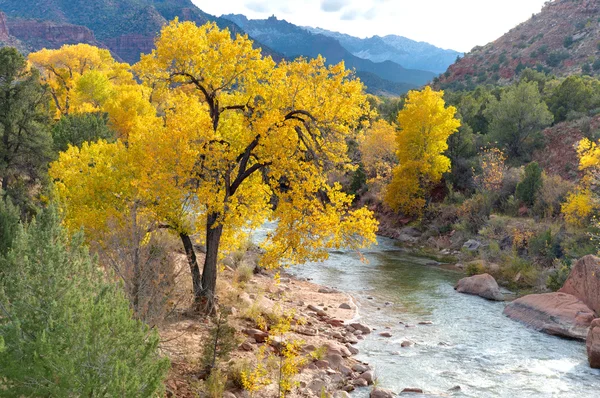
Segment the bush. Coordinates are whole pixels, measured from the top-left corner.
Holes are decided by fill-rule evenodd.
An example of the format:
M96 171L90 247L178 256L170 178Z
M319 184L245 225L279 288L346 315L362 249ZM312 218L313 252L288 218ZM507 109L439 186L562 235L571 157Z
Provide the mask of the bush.
M468 200L464 202L459 211L459 214L462 220L461 223L467 231L476 234L487 222L490 216L492 209L492 203L489 197L482 193L478 193Z
M544 173L542 175L542 184L536 197L534 202L533 211L534 214L540 217L552 218L560 214L562 204L565 200L568 194L573 188L575 184L563 179L558 175L551 175L549 176Z
M0 300L2 311L0 318L0 334L4 341L4 349L0 354L0 375L3 396L114 397L149 397L162 395L164 378L169 366L168 360L158 355L159 336L140 321L133 319L128 300L117 283L105 281L105 276L91 258L83 244L81 235L70 238L60 224L56 211L51 209L42 212L28 227L20 227L12 248L6 256L0 258Z
M552 264L554 260L563 256L563 252L561 246L561 233L553 234L551 229L547 229L531 238L528 244L528 248L530 256L536 257L541 261L543 265L547 266Z
M486 272L485 268L482 263L478 261L473 261L475 262L471 262L466 265L465 271L468 276L472 276L482 274Z
M543 184L542 177L542 170L537 162L530 162L525 168L525 174L523 179L516 187L516 197L528 206L532 206L539 190Z
M10 199L4 200L0 199L0 257L6 254L12 246L15 236L16 236L20 221L18 211L11 203ZM0 196L2 193L0 190Z
M556 261L555 263L558 268L547 277L546 285L550 290L555 291L559 290L564 284L570 273L571 269L571 264L561 261Z

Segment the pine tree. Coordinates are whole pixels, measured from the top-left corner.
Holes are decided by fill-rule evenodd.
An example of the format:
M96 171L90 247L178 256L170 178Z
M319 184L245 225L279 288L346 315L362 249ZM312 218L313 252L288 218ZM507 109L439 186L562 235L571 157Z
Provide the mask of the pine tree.
M118 284L106 281L106 276L92 260L79 234L71 238L60 225L56 209L43 210L29 226L19 226L13 245L7 255L0 257L0 333L4 347L0 354L0 379L2 383L2 395L10 397L37 396L72 397L78 396L95 397L157 397L163 391L163 379L168 368L168 361L157 354L158 334L139 321L133 319L128 301Z

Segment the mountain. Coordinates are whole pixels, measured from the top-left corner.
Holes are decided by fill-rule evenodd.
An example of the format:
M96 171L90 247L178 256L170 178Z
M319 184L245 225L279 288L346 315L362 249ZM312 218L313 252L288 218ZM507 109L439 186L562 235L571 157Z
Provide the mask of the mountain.
M600 74L600 0L555 0L546 3L540 13L534 15L527 21L517 26L495 41L484 46L475 48L463 58L449 67L448 71L439 78L439 86L458 89L484 83L504 84L513 80L523 68L530 67L560 76L585 73Z
M319 28L303 27L311 33L326 35L339 41L341 45L354 55L361 58L368 59L375 62L392 61L397 63L407 68L425 70L439 74L445 72L449 66L460 56L464 54L457 51L442 49L425 42L418 42L401 36L393 35L388 35L383 37L377 36L363 39L348 35Z
M321 54L326 58L327 62L334 64L344 60L347 68L355 68L359 77L364 73L369 73L385 80L396 83L402 83L407 87L415 87L423 85L432 80L436 74L430 71L407 69L396 63L388 60L381 62L374 62L370 60L358 57L349 51L336 39L323 34L316 34L283 20L279 20L275 16L262 20L250 20L242 15L229 14L221 17L235 23L253 37L289 58L293 58L298 56L315 57Z
M31 1L13 0L0 0L0 8L8 17L8 29L11 35L22 42L22 47L29 51L34 51L43 47L54 48L75 42L84 42L109 48L116 56L129 63L137 62L141 53L149 53L154 46L154 39L164 24L176 17L182 20L195 22L200 25L213 20L222 28L227 28L233 33L244 33L239 27L230 21L204 13L189 0L37 0L34 6ZM85 37L68 35L77 26L82 31L86 31ZM280 60L280 55L257 43L265 52Z

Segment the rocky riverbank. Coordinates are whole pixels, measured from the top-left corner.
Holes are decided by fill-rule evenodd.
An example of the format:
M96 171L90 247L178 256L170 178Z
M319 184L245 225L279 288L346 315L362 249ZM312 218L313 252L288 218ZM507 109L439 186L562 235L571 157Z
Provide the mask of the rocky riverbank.
M298 342L301 348L299 354L305 361L294 378L296 385L287 397L321 397L324 392L327 397L346 397L349 391L374 384L376 378L372 367L353 358L359 352L354 346L368 334L372 332L371 328L356 321L359 312L353 298L345 293L285 274L278 278L271 273L252 274L250 278L241 282L240 271L226 266L221 275L218 289L220 304L231 309L232 313L228 320L229 325L235 328L236 346L228 361L219 366L227 377L225 397L250 397L248 391L244 390L236 378L234 369L242 363L254 368L261 355L278 355L279 345L283 342ZM163 352L173 361L171 375L167 383L167 396L178 397L190 397L203 396L204 383L200 364L203 346L208 336L211 323L207 319L182 311L160 328ZM284 314L292 316L290 330L282 335L271 335L271 329L257 325L257 317L280 317ZM275 374L270 383L254 393L253 397L277 397L277 378Z

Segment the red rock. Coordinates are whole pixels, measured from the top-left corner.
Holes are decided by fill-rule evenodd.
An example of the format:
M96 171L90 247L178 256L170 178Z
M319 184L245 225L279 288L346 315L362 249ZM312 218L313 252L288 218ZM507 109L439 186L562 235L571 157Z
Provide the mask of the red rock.
M383 332L379 334L381 337L385 337L388 338L392 337L392 334L389 332Z
M422 389L418 388L404 388L402 391L402 393L414 393L423 394L424 391Z
M371 333L371 328L367 326L360 323L353 323L349 325L356 330L357 330L361 331L363 334L367 334Z
M504 298L495 279L490 274L482 274L480 275L476 275L459 280L455 288L457 292L476 295L491 300L502 301Z
M600 258L590 255L581 258L573 267L570 274L563 286L559 291L565 293L573 295L585 303L591 309L600 315Z
M589 363L590 367L595 368L600 368L600 318L596 318L592 323L589 329L586 341L586 345Z
M45 41L54 46L70 43L86 43L98 45L102 47L96 40L92 31L84 26L74 25L63 23L57 23L45 21L31 20L25 20L19 19L8 21L7 26L11 36L13 36L22 41L39 40Z
M264 343L267 339L269 336L269 334L260 330L256 329L244 329L243 332L256 340L256 341L260 343Z
M378 388L374 388L370 393L369 398L393 398L394 394L390 390Z
M329 319L325 322L335 327L342 327L344 326L344 322L343 320L335 319Z
M589 326L595 317L594 313L580 300L573 295L557 292L553 293L528 295L515 300L506 306L504 310L504 314L512 319L518 320L533 328L549 334L564 337L585 340L587 335Z

